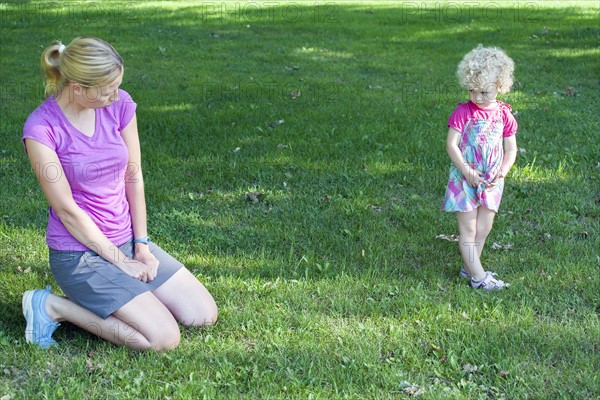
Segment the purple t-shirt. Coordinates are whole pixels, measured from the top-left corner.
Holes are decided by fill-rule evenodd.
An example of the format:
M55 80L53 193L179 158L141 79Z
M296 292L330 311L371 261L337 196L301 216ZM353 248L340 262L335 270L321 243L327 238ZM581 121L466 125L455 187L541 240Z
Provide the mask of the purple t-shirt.
M459 103L458 107L454 110L449 119L448 126L461 133L466 123L470 120L490 120L501 119L501 121L504 125L503 132L503 137L508 137L516 134L518 127L517 122L512 114L510 105L496 99L497 107L487 109L481 108L471 101L464 103Z
M65 175L70 185L74 201L86 212L110 241L117 246L123 244L133 236L131 218L125 192L126 171L129 158L128 150L121 136L121 132L129 123L135 114L136 104L126 91L119 90L119 100L106 107L95 110L96 121L94 134L90 137L85 135L72 125L65 116L54 97L47 98L26 120L23 132L23 139L33 139L56 151ZM70 234L50 206L46 238L49 247L56 250L71 251L86 251L88 247L81 243ZM62 172L56 165L33 166L41 169L43 179L56 181Z

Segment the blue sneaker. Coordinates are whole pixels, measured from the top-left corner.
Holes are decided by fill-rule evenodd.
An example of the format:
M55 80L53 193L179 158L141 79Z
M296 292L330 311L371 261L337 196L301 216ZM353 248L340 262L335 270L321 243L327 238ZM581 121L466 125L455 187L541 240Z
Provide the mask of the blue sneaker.
M50 285L45 289L35 290L31 290L24 293L22 301L23 314L27 323L25 333L26 342L36 344L44 350L54 345L58 345L56 341L52 339L52 335L60 323L53 321L47 314L45 310L45 305L47 298L50 293Z

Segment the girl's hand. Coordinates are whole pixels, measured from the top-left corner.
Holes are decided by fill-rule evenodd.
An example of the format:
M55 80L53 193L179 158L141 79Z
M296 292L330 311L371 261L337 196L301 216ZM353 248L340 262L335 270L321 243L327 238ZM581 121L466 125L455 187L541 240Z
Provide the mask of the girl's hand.
M148 245L144 244L136 244L134 260L138 261L148 267L148 273L146 282L150 282L156 277L159 264L158 260L149 250Z
M491 182L486 182L486 188L493 187L497 185L502 179L504 179L507 174L504 169L501 168L498 172L494 178Z
M464 172L463 175L471 187L478 187L480 183L485 183L484 176L481 172L475 169L468 167L466 167Z

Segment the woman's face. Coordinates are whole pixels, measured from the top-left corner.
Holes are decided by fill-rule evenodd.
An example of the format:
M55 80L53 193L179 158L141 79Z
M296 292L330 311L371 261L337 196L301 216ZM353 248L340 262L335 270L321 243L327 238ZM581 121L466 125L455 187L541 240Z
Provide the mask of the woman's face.
M123 78L123 71L122 69L116 80L107 85L101 86L86 87L80 86L78 100L81 105L87 108L95 109L102 108L109 106L115 101L119 100L118 90Z

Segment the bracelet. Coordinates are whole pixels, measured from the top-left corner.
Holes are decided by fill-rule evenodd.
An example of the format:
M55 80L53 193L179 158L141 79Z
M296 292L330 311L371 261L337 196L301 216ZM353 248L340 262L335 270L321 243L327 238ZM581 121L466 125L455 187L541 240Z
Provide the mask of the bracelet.
M145 237L138 238L134 238L133 241L133 243L142 243L148 245L151 241L150 237L149 236L145 236Z

